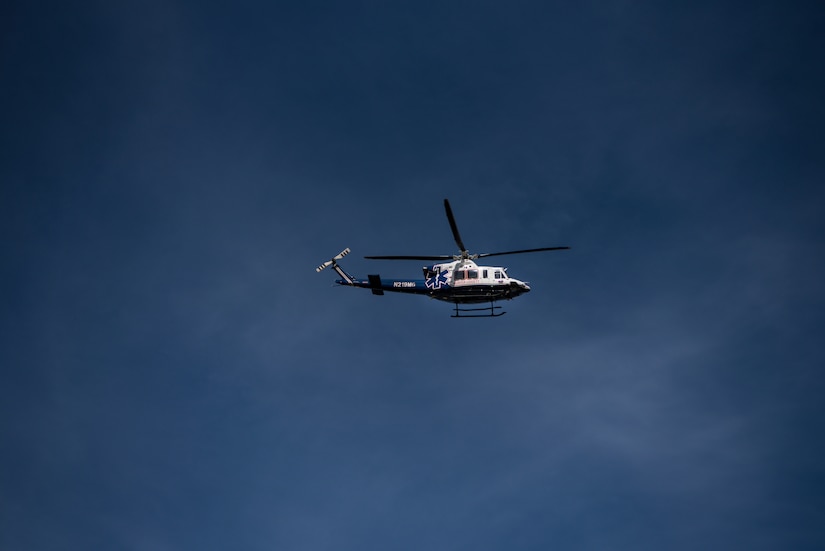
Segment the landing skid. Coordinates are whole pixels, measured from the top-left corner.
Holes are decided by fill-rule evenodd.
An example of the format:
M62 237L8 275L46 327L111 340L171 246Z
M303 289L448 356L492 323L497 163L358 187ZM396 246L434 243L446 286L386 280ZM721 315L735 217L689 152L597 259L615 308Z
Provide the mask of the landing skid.
M490 307L474 308L459 308L458 303L455 303L455 307L454 314L450 317L457 318L469 318L492 317L498 317L503 315L507 312L496 312L496 310L501 310L502 307L496 306L491 302ZM471 312L486 312L488 313L473 313ZM469 314L461 314L466 312L470 312Z

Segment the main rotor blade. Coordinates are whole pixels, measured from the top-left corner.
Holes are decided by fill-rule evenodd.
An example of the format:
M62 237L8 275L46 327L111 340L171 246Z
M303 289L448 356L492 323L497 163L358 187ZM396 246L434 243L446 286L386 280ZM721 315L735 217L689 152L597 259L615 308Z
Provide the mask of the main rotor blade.
M551 247L531 249L514 251L498 252L494 253L484 253L476 255L479 258L506 255L527 253L547 251L564 250L570 249L571 247L563 246L561 247Z
M366 256L363 258L369 259L392 260L433 260L431 261L440 260L452 260L454 256L448 255L420 256L407 256L391 255L389 256Z
M455 241L459 248L462 253L467 250L464 245L459 233L448 199L444 199L444 204L446 213Z

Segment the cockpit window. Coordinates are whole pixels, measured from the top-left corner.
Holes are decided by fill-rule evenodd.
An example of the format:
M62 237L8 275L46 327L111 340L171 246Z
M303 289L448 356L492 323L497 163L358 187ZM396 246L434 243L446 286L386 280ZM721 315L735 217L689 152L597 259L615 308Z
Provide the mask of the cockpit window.
M494 274L494 278L497 279L501 279L503 278L503 274L500 270L496 270Z

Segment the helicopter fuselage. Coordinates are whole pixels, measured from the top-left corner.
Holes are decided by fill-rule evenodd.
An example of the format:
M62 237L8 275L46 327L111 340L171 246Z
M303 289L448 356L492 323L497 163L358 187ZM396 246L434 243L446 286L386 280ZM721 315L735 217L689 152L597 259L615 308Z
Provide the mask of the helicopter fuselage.
M508 276L506 268L498 266L480 266L471 260L458 260L453 262L424 266L424 279L388 279L372 274L365 280L352 277L335 280L339 285L350 286L370 289L375 295L390 292L424 295L435 299L458 304L486 303L501 300L508 300L530 291L530 287L527 283Z

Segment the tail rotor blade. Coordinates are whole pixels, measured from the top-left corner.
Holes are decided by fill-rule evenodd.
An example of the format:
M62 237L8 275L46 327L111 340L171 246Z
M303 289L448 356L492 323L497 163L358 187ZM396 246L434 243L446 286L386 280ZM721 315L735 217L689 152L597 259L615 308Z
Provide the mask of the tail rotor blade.
M316 268L316 272L319 272L332 265L336 265L336 261L341 259L347 255L351 252L349 248L345 248L342 252L335 256L330 260L323 263Z

